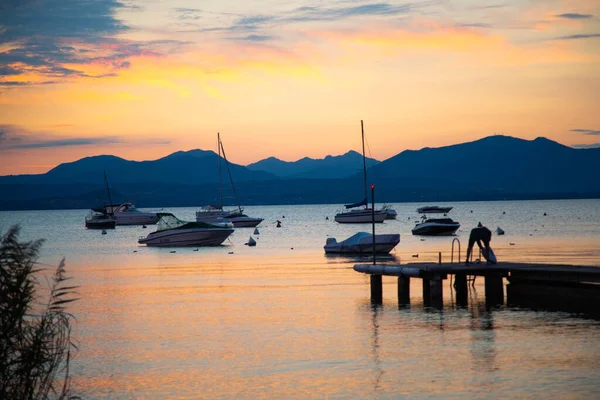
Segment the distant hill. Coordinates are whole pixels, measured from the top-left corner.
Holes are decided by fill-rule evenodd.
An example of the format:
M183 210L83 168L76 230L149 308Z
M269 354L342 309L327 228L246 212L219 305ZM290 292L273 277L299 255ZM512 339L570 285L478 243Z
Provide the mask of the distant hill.
M370 167L367 172L369 183L375 183L378 202L397 202L416 201L420 202L519 199L600 198L600 148L588 149L574 149L544 138L538 138L530 141L506 136L491 136L476 141L438 148L426 148L416 151L408 150ZM0 210L88 208L106 200L103 184L103 169L107 170L114 201L134 201L138 207L198 206L219 201L217 155L209 151L194 150L187 152L178 152L154 161L134 162L111 156L88 157L73 163L62 164L46 174L0 177ZM242 205L274 204L336 204L360 201L363 196L362 174L359 161L358 166L348 167L336 176L321 175L322 179L315 179L319 168L302 171L291 166L283 173L296 174L280 178L269 172L255 170L232 164L231 170ZM235 197L223 170L225 205L235 205ZM279 160L266 159L263 165L285 163ZM354 169L355 175L347 177L348 170ZM307 174L311 179L301 177Z
M294 162L288 162L272 157L248 165L247 168L254 171L262 171L267 172L282 178L315 179L325 179L342 178L354 175L359 171L362 173L363 163L363 159L362 155L355 151L350 151L342 155L338 156L327 155L324 159L314 159L306 157ZM379 161L368 157L366 161L367 168L379 163Z
M219 181L218 155L211 151L191 150L186 152L180 151L159 159L150 161L130 161L114 156L106 155L87 157L74 162L61 164L44 174L38 175L23 175L0 177L0 183L23 184L84 184L103 183L103 174L105 170L110 183L176 183L192 185ZM268 173L260 171L252 171L242 166L230 163L231 173L235 182L271 179L276 177ZM227 171L222 163L223 181L228 183Z
M531 141L505 136L498 135L488 137L472 142L437 148L425 148L417 151L407 150L369 169L368 174L381 185L388 186L393 182L392 186L458 191L475 189L503 193L521 193L525 194L540 193L587 193L600 191L600 180L598 176L600 169L600 149L574 149L541 137Z

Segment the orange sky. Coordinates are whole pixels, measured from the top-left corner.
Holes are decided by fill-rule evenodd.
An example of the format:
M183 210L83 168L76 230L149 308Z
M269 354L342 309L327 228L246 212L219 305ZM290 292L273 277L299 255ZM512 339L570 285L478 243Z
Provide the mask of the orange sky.
M370 156L383 160L406 149L441 146L473 140L496 133L531 139L541 135L568 145L593 145L600 142L598 95L600 91L600 3L593 1L470 2L414 3L360 1L340 2L225 0L155 2L103 0L82 2L64 0L64 7L51 7L45 2L32 2L3 12L0 21L0 175L44 172L60 163L98 154L113 154L130 160L156 159L178 150L215 149L216 133L221 132L229 160L243 165L271 156L286 160L341 154L360 147L360 119L364 120Z

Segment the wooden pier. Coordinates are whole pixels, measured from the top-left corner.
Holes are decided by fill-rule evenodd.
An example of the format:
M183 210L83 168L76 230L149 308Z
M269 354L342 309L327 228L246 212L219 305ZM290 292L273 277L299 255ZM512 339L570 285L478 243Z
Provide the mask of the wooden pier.
M468 279L483 277L485 290L486 306L493 307L505 304L504 287L505 278L509 283L506 291L509 305L521 306L531 308L546 308L579 312L597 311L600 307L600 267L567 265L535 264L506 262L490 265L485 264L426 263L386 264L358 264L353 267L355 271L370 275L371 300L375 303L381 303L383 299L382 276L395 276L398 280L398 300L401 305L410 305L410 292L411 278L418 278L422 279L424 305L441 309L443 305L443 282L450 276L455 278L451 290L456 290L456 306L467 306L468 298Z

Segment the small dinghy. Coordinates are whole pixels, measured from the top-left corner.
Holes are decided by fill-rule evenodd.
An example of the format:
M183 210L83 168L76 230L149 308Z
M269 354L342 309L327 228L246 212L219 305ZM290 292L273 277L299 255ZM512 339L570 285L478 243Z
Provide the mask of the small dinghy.
M373 253L373 235L366 232L360 232L343 241L339 242L334 238L328 238L324 247L325 253L336 254L360 254L365 253L369 254ZM400 234L375 234L375 253L389 253L400 241Z

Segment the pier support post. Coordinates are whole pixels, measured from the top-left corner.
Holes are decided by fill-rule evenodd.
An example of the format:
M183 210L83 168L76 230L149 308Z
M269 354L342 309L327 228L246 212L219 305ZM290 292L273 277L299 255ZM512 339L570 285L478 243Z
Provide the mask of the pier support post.
M486 307L492 307L504 304L504 297L503 278L502 274L498 273L486 273L485 276L485 285Z
M454 285L456 293L456 302L457 306L466 307L468 304L468 294L467 277L466 273L456 273L455 276L455 281Z
M376 275L374 275L376 274L370 275L371 303L381 304L382 302L382 275Z
M431 305L430 286L430 279L424 278L422 279L423 295L423 303L425 307L429 307Z
M401 275L398 278L398 299L399 305L410 305L410 277L405 277Z
M430 305L435 308L439 309L443 309L443 281L441 276L436 276L430 280Z

